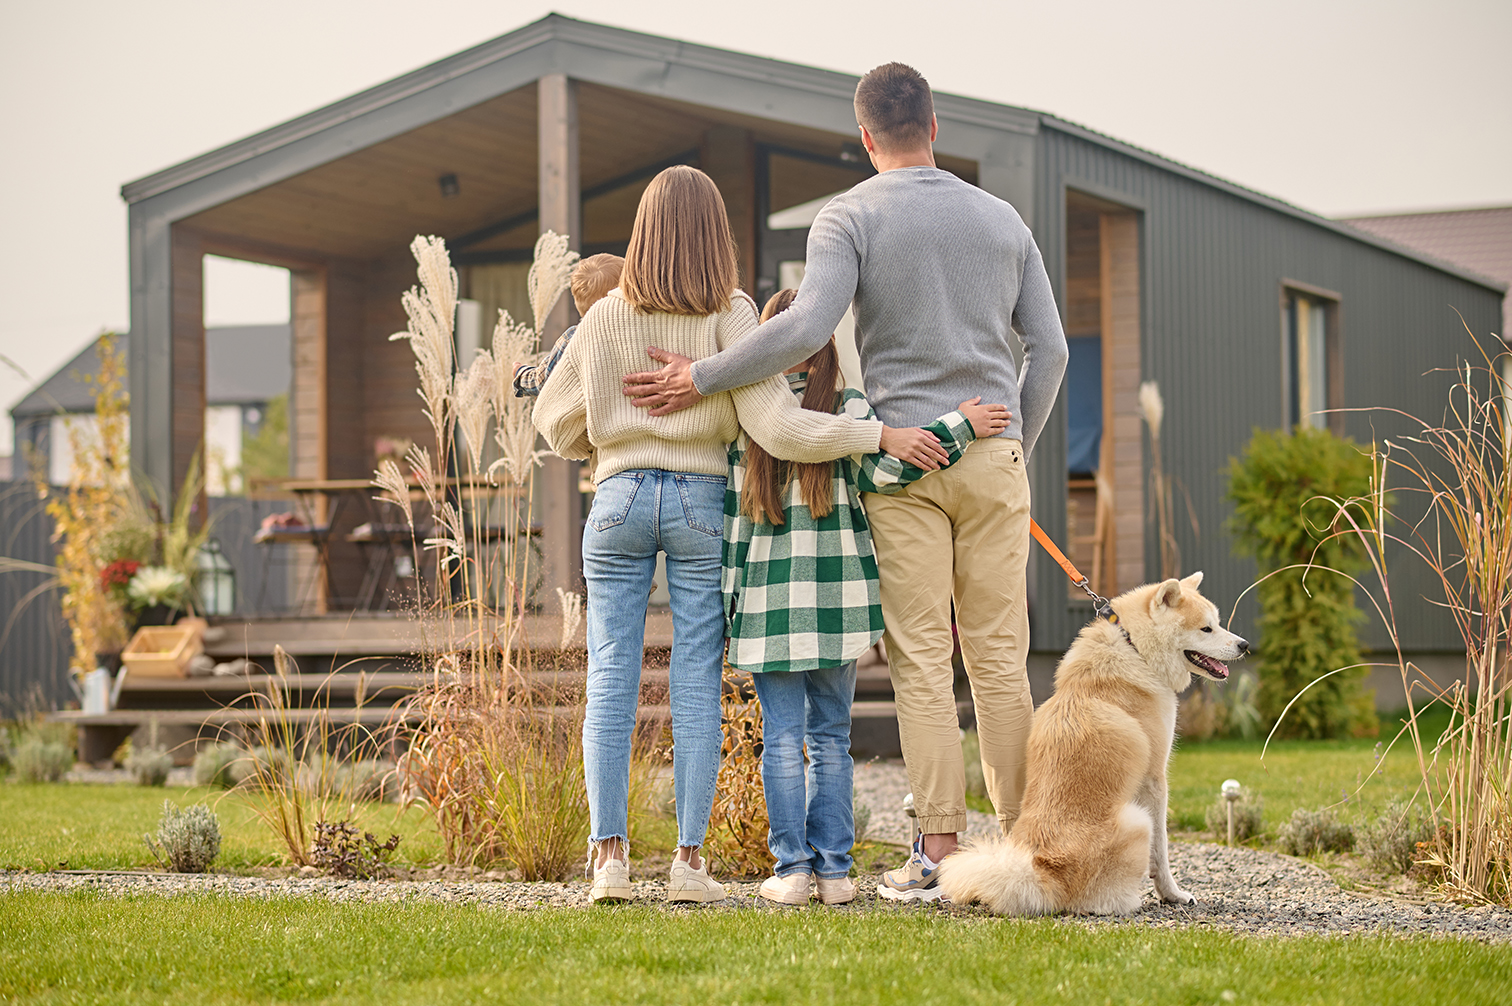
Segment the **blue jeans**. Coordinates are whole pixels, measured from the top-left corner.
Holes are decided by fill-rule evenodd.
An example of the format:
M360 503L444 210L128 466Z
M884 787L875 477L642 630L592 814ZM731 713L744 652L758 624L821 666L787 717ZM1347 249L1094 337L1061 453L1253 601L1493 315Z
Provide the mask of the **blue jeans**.
M775 873L779 876L805 870L827 880L849 875L855 838L853 814L853 764L850 752L851 707L855 692L856 666L853 661L845 666L804 672L765 672L752 674L761 709L763 726L762 774L769 820L769 849L776 860ZM807 742L809 761L806 786L802 746Z
M610 477L599 485L584 530L582 555L587 588L586 623L588 657L587 704L583 730L585 770L593 844L614 837L628 840L629 769L640 687L646 610L658 553L664 552L674 631L669 688L674 748L674 781L680 846L697 847L703 844L714 799L722 741L720 701L723 659L724 617L720 583L725 477L654 470L629 470Z

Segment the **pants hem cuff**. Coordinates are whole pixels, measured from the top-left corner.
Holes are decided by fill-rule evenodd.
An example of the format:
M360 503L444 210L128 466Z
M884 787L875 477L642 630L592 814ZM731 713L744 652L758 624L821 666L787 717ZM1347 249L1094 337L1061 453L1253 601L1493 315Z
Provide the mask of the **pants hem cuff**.
M958 834L966 830L968 816L964 813L946 815L939 815L931 817L918 817L918 823L920 830L923 834Z

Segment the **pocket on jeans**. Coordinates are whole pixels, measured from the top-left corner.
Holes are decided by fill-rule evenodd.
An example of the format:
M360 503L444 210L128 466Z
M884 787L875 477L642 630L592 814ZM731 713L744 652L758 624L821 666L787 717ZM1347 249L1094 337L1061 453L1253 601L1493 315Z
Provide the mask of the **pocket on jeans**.
M679 473L674 476L688 526L692 529L715 538L722 537L726 480L724 476Z
M624 523L627 518L634 501L643 476L635 473L622 473L611 477L598 486L587 520L588 524L597 531L602 532Z

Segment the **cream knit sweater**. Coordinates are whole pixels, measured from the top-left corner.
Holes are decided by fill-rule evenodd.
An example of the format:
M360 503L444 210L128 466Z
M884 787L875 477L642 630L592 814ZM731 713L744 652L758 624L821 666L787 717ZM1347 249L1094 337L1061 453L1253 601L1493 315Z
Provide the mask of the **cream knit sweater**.
M622 377L652 366L645 350L652 345L699 361L748 337L759 326L754 301L737 290L727 311L703 317L638 312L615 290L592 307L583 319L560 362L542 388L533 413L534 423L552 449L566 459L584 459L597 450L596 483L632 468L724 475L727 467L727 447L742 429L777 458L803 462L819 462L878 450L882 423L802 409L781 375L706 397L695 406L665 417L651 417L622 393Z

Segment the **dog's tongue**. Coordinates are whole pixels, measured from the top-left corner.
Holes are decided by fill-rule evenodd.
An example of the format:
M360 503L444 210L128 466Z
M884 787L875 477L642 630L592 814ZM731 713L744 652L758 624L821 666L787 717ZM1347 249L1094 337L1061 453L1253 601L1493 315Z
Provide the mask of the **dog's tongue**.
M1226 664L1204 654L1188 651L1188 655L1193 661L1216 677L1221 679L1227 677L1229 672Z

